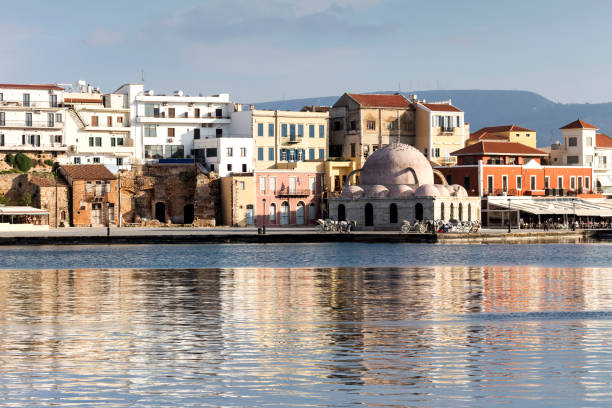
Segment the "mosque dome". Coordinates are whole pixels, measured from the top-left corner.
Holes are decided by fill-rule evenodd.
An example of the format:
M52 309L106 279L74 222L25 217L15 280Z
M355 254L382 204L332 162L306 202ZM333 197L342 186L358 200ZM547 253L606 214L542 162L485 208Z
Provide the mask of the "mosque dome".
M388 196L389 194L389 189L386 187L382 185L368 185L366 186L365 187L365 194L367 197L374 198L383 198Z
M413 184L421 185L426 184L434 184L433 171L431 165L425 156L415 148L409 145L398 143L394 143L377 150L370 155L366 161L360 173L360 185L380 185Z
M438 197L440 196L440 192L436 186L432 184L424 184L426 185L422 185L416 190L414 195L417 197Z
M435 184L434 187L436 187L438 190L440 194L440 197L448 197L452 195L451 192L446 185L440 184Z
M414 193L414 189L410 186L406 185L391 185L389 188L389 197L393 198L404 197L410 197L415 194Z
M468 197L468 194L464 187L457 184L452 184L454 185L448 186L452 191L451 196L462 198Z
M341 195L342 198L359 198L363 196L364 195L364 191L361 187L354 185L350 185L342 190Z

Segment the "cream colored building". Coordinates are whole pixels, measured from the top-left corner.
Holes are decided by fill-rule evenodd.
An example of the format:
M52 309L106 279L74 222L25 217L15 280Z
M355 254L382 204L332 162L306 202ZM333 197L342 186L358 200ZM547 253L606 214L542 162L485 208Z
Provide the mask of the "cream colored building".
M537 148L536 141L536 131L512 124L510 125L486 127L482 128L470 135L469 139L466 141L466 145L471 145L477 143L482 140L494 140L514 142L518 142L533 148Z
M451 165L456 164L456 157L450 155L451 152L463 148L469 136L469 126L464 120L464 112L452 105L450 100L442 102L430 103L418 101L416 104L416 139L414 146L428 158L431 162L443 165Z
M256 200L255 193L256 186L253 174L235 175L221 178L221 204L222 208L221 215L223 225L242 227L250 226L255 224L255 204Z

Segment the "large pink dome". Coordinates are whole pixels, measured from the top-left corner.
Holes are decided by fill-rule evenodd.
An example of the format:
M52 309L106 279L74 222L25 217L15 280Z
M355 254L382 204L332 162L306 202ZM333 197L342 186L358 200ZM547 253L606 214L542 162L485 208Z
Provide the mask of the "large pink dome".
M434 184L433 171L431 166L426 157L415 148L405 144L395 143L377 150L368 157L360 173L360 185L385 185L387 186L397 184ZM414 170L414 175L410 168Z

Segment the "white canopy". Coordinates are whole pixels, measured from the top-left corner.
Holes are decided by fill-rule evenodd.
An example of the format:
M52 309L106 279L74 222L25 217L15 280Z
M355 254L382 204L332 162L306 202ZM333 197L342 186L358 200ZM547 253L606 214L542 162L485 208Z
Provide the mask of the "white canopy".
M589 216L612 217L612 200L602 199L567 198L531 197L490 197L488 199L489 205L493 205L504 209L517 210L537 215L559 215L563 214L583 216Z

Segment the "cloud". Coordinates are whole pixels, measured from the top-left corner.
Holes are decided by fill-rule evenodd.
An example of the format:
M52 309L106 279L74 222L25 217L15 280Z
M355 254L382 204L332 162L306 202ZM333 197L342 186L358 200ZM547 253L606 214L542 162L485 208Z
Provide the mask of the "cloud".
M114 31L100 28L89 32L88 37L84 41L85 44L90 47L108 47L117 45L123 42L124 36L123 32L119 31Z

